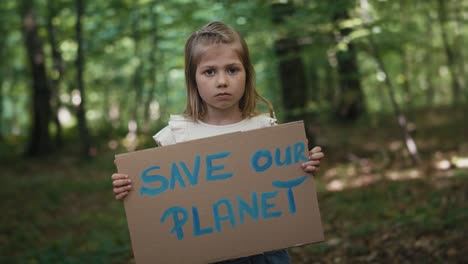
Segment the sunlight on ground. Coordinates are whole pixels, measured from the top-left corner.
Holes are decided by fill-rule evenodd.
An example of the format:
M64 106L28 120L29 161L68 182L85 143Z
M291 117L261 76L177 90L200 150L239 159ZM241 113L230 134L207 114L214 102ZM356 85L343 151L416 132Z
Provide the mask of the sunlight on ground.
M356 188L369 185L383 180L398 181L411 180L425 178L447 178L455 176L455 170L468 168L468 157L463 157L459 156L455 153L446 153L436 152L433 156L433 161L429 163L429 168L423 166L408 168L387 168L382 170L380 165L375 161L371 159L358 158L354 155L347 155L352 162L339 164L325 171L323 177L326 183L326 189L329 191L340 191L352 188Z
M450 168L451 166L451 164L449 160L440 160L442 161L438 161L434 162L434 167L440 170L446 170Z
M468 168L468 157L454 157L452 160L452 161L455 166L455 167L460 168Z
M410 170L406 170L400 171L402 170L389 171L386 173L385 174L385 178L391 180L397 181L398 180L407 180L421 178L423 173L420 170L416 169L408 169Z

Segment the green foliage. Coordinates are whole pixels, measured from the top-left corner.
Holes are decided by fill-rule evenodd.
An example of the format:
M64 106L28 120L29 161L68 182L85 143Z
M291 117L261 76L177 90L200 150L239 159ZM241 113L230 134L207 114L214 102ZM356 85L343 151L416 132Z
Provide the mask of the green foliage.
M233 26L245 36L255 65L258 91L273 102L280 121L283 116L277 64L279 59L274 52L274 42L285 36L295 38L300 45L300 54L305 66L307 85L307 112L328 116L336 110L337 100L341 96L337 71L337 52L347 50L350 43L356 47L360 81L364 91L366 108L371 113L393 111L385 83L386 78L394 84L397 101L406 113L416 109L448 104L452 101L451 79L440 31L436 1L310 1L286 1L289 6L282 23L273 23L274 5L284 1L193 1L179 0L165 1L140 0L136 1L87 1L83 22L85 63L85 83L87 118L93 135L105 135L113 127L120 134L128 128L128 122L136 117L138 133L145 135L154 133L154 129L165 123L170 113L181 113L185 106L185 92L183 46L189 34L210 20L222 20ZM30 71L26 61L17 1L7 0L0 7L0 53L2 60L0 67L0 135L27 138L31 124ZM34 3L47 58L46 62L49 78L58 76L53 63L47 28L47 16L51 13L58 48L64 61L64 75L60 82L58 94L63 112L69 111L72 120L62 122L66 129L77 129L73 99L77 88L75 63L77 48L75 37L75 2L71 0L41 0ZM465 2L447 1L447 34L457 58L457 71L463 87L461 97L466 99L466 52L462 48L467 36L466 27L462 27ZM386 76L378 69L375 56L369 43L370 35L374 39L386 66ZM143 114L150 104L151 119L147 119ZM340 30L348 30L349 34L344 37L339 36Z

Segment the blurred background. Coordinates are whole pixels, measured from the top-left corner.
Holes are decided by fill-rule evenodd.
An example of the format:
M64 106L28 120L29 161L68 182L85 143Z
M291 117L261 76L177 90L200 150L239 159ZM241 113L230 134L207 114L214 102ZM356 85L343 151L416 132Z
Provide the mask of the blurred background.
M407 0L265 1L173 0L169 1L129 0L90 1L82 0L1 0L0 6L0 164L3 189L0 195L2 216L0 220L0 263L134 263L122 202L114 201L110 177L115 170L113 155L156 146L150 137L166 124L170 114L181 113L185 107L185 94L183 46L190 33L212 20L223 21L235 28L246 38L255 67L257 90L272 102L280 123L296 120L305 120L310 145L321 145L326 156L315 179L326 238L326 242L289 249L294 263L467 263L468 132L465 114L468 109L467 65L468 49L468 0L411 1Z

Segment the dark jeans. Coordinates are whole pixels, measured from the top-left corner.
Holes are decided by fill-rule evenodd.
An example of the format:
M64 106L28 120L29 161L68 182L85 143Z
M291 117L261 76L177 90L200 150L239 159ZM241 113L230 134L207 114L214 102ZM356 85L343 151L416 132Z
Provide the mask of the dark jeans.
M223 261L214 263L212 264L290 264L290 258L286 250L278 250L276 251L266 252L262 254L230 260Z

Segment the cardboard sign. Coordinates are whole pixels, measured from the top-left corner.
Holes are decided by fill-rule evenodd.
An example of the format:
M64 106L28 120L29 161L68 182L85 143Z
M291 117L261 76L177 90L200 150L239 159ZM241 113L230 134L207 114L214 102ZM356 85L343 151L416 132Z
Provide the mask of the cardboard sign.
M324 239L317 199L312 176L305 173L299 164L307 160L308 152L303 121L254 130L234 133L118 155L115 161L119 173L128 174L132 181L133 189L124 202L135 259L137 263L207 263L257 254L269 251L322 241Z

